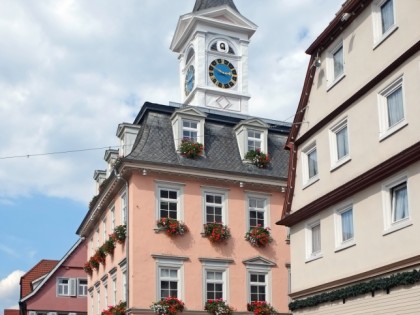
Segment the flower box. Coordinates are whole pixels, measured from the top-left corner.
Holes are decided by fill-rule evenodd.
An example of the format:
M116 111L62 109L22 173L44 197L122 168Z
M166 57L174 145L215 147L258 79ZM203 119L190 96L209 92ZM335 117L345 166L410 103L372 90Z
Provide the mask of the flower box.
M263 153L260 149L255 149L257 150L251 150L246 153L245 158L247 160L259 168L267 168L270 163L271 159L268 153L267 154Z
M108 306L108 309L102 311L101 314L102 315L125 315L126 309L126 302L121 302L120 300L119 304L118 304L114 306Z
M268 303L264 301L254 301L252 302L247 304L247 310L253 312L254 314L255 315L271 315L276 313L276 310Z
M226 226L221 223L212 222L214 223L210 223L204 224L204 236L208 238L211 242L216 243L226 241L231 237L230 229Z
M234 309L227 304L226 302L221 299L217 299L215 300L208 300L205 304L205 305L204 309L209 313L215 315L229 315L233 314Z
M175 219L167 218L161 218L157 221L157 225L160 230L162 230L166 231L167 235L172 236L176 236L180 235L181 236L185 234L188 230L187 226L183 223Z
M153 303L150 307L154 312L160 315L175 315L179 312L182 312L184 309L184 304L182 301L175 297L165 297L167 298L163 298L159 301Z
M245 238L248 242L249 241L252 246L259 247L265 247L265 246L273 241L272 237L271 236L270 229L271 228L267 227L266 228L259 226L251 228L247 234L246 232Z
M124 243L127 235L126 234L126 225L120 225L116 227L115 226L114 232L109 236L116 242L122 244Z
M194 159L202 154L204 147L201 143L195 142L192 140L188 138L183 138L185 139L182 139L180 144L178 150L182 156L189 158Z

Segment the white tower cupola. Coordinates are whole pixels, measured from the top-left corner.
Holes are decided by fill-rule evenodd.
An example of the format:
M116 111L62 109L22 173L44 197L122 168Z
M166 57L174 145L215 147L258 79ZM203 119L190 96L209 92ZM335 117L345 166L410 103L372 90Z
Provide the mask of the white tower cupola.
M193 12L180 17L175 32L170 49L179 54L180 68L180 85L182 102L187 105L191 105L214 108L220 110L230 111L244 114L248 114L248 102L250 98L248 90L248 47L250 39L257 29L256 25L240 14L232 0L196 0Z

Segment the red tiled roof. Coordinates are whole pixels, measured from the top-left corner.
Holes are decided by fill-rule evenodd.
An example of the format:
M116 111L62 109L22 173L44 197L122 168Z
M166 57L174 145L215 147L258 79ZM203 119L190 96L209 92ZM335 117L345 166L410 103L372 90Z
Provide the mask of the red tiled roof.
M32 287L31 283L35 280L50 272L58 263L58 260L42 260L37 264L30 270L26 274L21 277L20 284L20 298L23 298L32 292ZM16 315L14 314L4 314L7 315Z
M19 309L4 309L4 315L19 315Z

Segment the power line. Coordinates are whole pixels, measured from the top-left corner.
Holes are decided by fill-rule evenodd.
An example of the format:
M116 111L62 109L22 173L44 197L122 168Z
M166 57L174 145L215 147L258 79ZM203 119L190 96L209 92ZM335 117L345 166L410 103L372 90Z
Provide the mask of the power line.
M41 156L55 155L64 154L75 153L82 152L99 150L115 148L119 148L119 146L107 146L103 147L90 148L82 149L77 149L73 150L59 151L43 153L32 154L20 155L16 155L0 157L0 160L10 159L23 158L27 158Z

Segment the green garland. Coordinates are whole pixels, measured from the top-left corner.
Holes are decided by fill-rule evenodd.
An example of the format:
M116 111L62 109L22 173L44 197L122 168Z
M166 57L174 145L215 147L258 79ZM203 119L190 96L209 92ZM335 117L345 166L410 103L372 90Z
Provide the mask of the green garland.
M345 303L345 299L371 293L374 297L374 292L381 290L389 292L390 289L400 286L411 285L420 282L420 271L416 270L408 272L404 272L392 275L388 277L374 279L367 282L359 283L335 290L328 292L319 294L303 299L296 300L290 303L288 308L292 311L309 307L313 307L323 303L341 300Z

